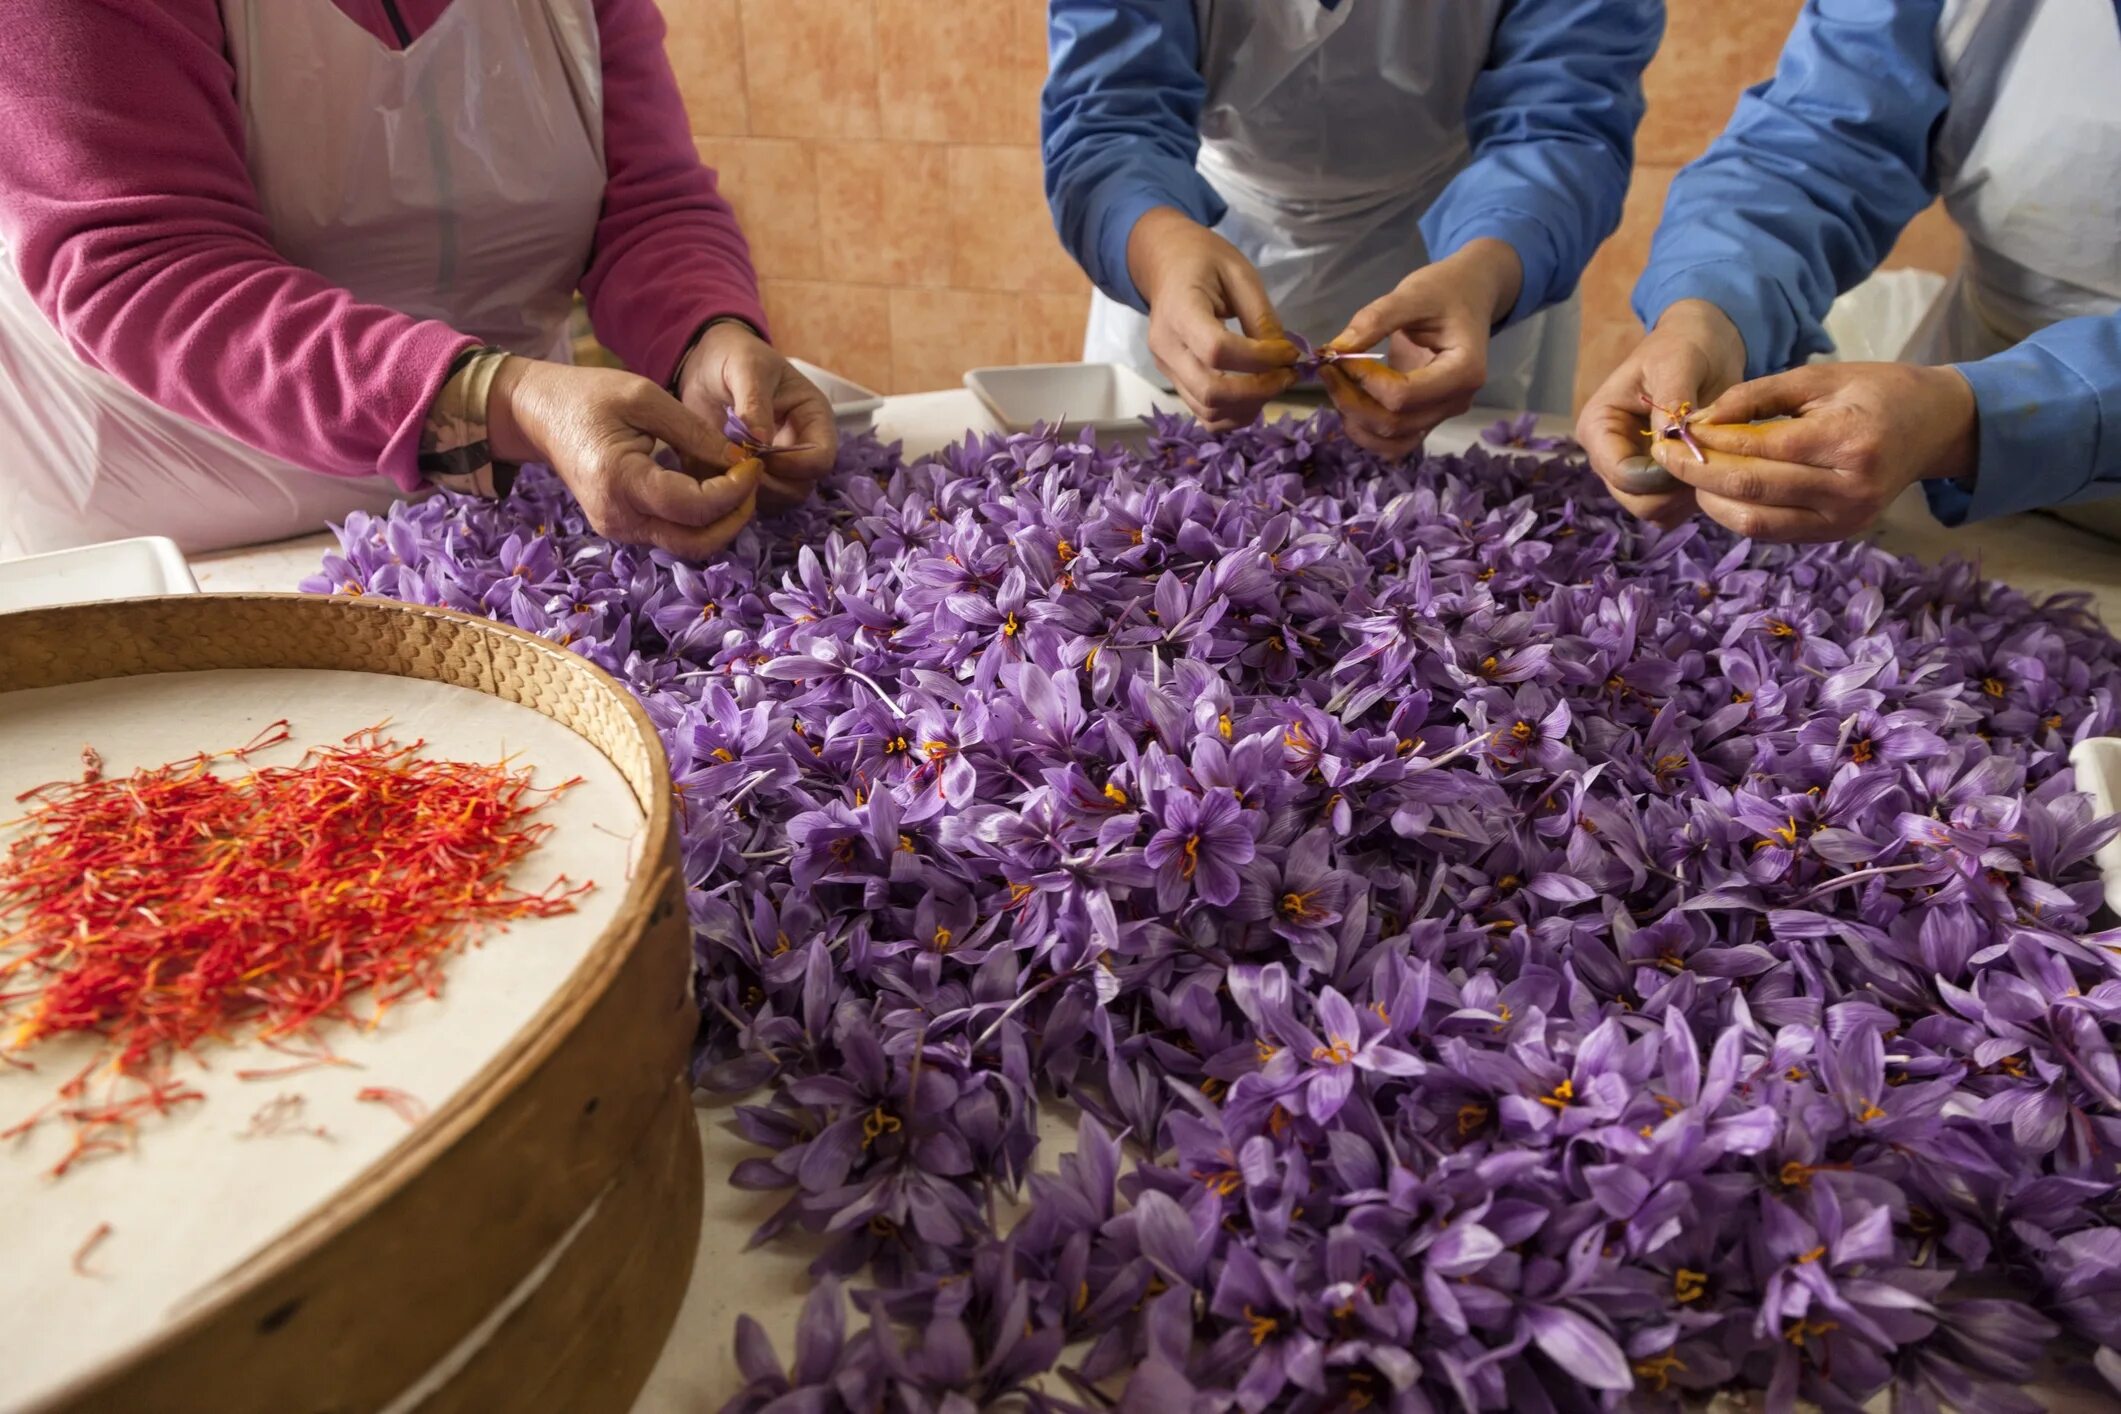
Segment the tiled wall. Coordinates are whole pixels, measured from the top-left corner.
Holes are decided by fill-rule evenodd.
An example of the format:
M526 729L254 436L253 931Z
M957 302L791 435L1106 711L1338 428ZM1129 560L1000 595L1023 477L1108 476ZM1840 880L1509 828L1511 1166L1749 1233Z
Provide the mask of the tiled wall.
M777 341L790 351L885 392L953 387L967 366L1077 358L1089 286L1054 238L1044 202L1037 149L1037 96L1045 61L1042 0L660 0L670 25L669 48L703 157L717 169L753 244ZM1579 396L1593 387L1639 332L1626 303L1672 174L1722 126L1741 87L1766 75L1801 0L1672 0L1666 45L1647 76L1650 102L1624 225L1588 270ZM1895 259L1946 270L1956 257L1957 235L1934 211L1910 230Z
M1037 97L1044 70L1044 5L1038 0L661 0L670 26L669 51L691 114L696 141L742 218L753 247L777 344L883 392L955 387L967 366L1079 358L1089 284L1058 244L1046 213L1037 146Z

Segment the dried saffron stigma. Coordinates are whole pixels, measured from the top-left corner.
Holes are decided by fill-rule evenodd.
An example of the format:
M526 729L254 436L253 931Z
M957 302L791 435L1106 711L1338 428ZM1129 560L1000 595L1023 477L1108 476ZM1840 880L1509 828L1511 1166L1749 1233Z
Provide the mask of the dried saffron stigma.
M96 1056L59 1086L56 1098L0 1136L16 1137L53 1118L71 1124L74 1142L53 1170L60 1175L86 1157L128 1149L141 1121L203 1097L176 1077L173 1062L209 1041L258 1042L292 1056L294 1064L238 1071L239 1078L272 1078L337 1063L317 1034L330 1021L373 1027L394 1004L440 991L444 958L495 925L570 912L587 885L560 878L539 893L511 888L507 875L552 828L529 817L573 781L548 790L533 788L529 768L431 759L371 727L289 764L246 768L249 758L292 739L282 720L242 747L112 777L97 769L80 781L54 783L24 794L32 803L0 865L0 1009L13 1051L76 1033L102 1038Z
M113 1225L106 1221L100 1223L92 1230L73 1256L71 1265L77 1275L89 1277L97 1274L88 1267L88 1260L93 1253L113 1232Z
M427 1115L427 1108L423 1102L403 1090L387 1087L365 1087L357 1092L355 1097L358 1102L381 1104L390 1109L409 1126L417 1126Z

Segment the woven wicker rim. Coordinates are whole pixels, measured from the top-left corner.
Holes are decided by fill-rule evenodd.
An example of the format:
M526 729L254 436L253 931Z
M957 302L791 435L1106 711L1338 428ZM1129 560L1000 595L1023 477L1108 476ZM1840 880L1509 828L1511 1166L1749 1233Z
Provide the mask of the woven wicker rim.
M576 653L520 630L457 611L366 597L247 594L186 596L79 604L0 614L0 693L162 673L236 669L349 670L441 682L519 703L565 725L596 747L623 776L642 810L646 832L618 908L572 973L528 1022L447 1100L394 1147L253 1255L197 1292L155 1336L86 1368L41 1406L61 1409L112 1374L209 1329L257 1283L298 1265L392 1197L478 1125L520 1078L529 1075L563 1043L570 1026L611 984L643 935L642 921L655 905L673 827L670 777L658 736L640 704L612 677Z

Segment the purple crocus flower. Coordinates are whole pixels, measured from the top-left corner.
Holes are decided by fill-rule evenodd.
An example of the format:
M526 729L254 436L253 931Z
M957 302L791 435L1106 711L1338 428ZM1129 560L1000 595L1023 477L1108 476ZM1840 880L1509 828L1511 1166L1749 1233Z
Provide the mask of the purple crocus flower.
M1241 868L1251 863L1256 853L1255 816L1229 794L1214 791L1202 797L1180 791L1166 799L1160 826L1145 845L1144 859L1156 872L1156 889L1160 908L1176 908L1191 892L1207 903L1220 906L1231 904L1239 896Z

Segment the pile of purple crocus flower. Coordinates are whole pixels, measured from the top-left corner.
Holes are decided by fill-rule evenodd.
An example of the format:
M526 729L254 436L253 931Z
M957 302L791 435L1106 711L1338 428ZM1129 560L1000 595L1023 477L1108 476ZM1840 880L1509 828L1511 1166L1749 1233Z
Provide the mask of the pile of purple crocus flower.
M2046 1350L2111 1366L2121 1339L2121 935L2102 934L2093 851L2114 832L2071 786L2070 743L2120 727L2121 650L2078 602L2034 603L1960 565L1926 569L1863 546L1765 549L1698 523L1665 533L1628 521L1570 459L1487 452L1389 465L1353 447L1327 417L1218 435L1166 419L1140 452L1031 435L975 439L918 463L862 438L812 505L748 530L725 561L691 566L596 538L553 477L530 473L504 505L441 497L349 523L314 587L455 606L564 641L631 684L664 736L680 794L703 1018L700 1084L755 1096L736 1121L761 1150L732 1181L786 1195L760 1239L800 1229L823 1254L790 1365L745 1321L734 1410L1575 1410L1651 1406L1736 1387L1843 1411L1888 1385L1909 1409L2035 1409L2020 1389ZM1038 1107L1063 1098L1082 1112L1075 1152L1034 1170Z

